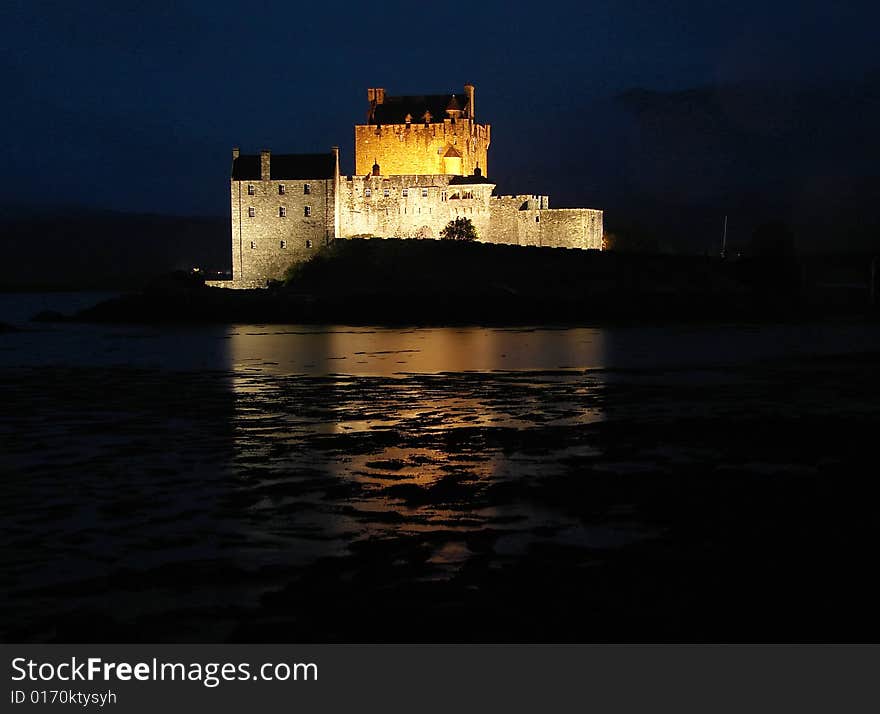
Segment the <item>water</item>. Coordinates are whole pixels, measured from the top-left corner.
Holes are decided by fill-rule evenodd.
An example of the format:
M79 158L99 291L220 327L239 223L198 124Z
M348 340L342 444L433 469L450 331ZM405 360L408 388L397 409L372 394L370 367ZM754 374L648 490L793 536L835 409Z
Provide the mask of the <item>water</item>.
M495 640L501 631L492 616L475 622L469 601L496 588L515 589L527 608L549 596L532 585L551 576L572 589L591 563L618 562L616 553L647 553L670 534L666 490L681 480L737 468L736 484L778 473L816 476L823 457L807 434L814 419L823 436L834 432L836 418L871 425L877 414L873 355L880 353L880 329L871 324L547 329L457 328L404 329L243 325L194 327L26 324L28 310L61 308L70 297L4 296L0 320L22 325L27 331L0 334L0 466L7 547L2 563L17 617L3 622L5 637L25 640L116 639L220 640L277 637L291 639L400 639L400 620L379 631L372 613L415 606L440 618L426 640L482 632ZM781 445L759 445L762 435L784 421L808 430ZM587 631L568 622L548 625L544 638ZM619 572L600 581L628 589ZM592 581L577 602L603 591ZM452 610L461 614L452 624L441 618Z
M744 365L774 359L869 352L880 350L880 332L873 324L674 327L560 328L399 328L283 325L174 326L45 324L18 322L26 331L5 335L0 345L0 367L72 366L97 368L114 366L177 371L226 370L236 374L399 376L447 372L563 370L683 369Z

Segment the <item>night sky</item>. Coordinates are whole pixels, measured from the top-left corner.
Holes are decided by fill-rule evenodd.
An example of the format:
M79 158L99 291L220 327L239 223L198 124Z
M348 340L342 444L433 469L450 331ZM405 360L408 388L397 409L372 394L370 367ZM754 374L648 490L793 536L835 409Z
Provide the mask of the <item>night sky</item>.
M612 192L635 182L632 154L624 167L618 157L632 148L633 119L614 97L635 87L665 92L759 80L784 86L835 87L877 75L877 5L867 3L793 2L629 2L539 3L385 2L330 3L119 0L112 2L5 0L0 11L0 57L6 88L2 121L6 143L0 171L4 203L90 206L117 210L180 214L222 215L228 211L228 167L231 146L240 145L244 151L315 152L340 144L343 172L352 171L352 125L365 117L367 86L384 86L389 94L458 92L466 81L476 84L477 119L493 124L489 174L504 192L541 192L561 197L564 204L589 206L621 200ZM807 117L787 115L787 124L803 123ZM684 196L692 185L684 180L675 190ZM846 162L835 166L834 173L847 173Z

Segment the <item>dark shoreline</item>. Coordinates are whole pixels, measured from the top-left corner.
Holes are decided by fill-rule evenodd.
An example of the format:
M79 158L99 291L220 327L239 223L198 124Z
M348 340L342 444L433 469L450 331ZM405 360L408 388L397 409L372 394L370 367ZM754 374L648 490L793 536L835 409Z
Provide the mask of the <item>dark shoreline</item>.
M870 260L864 256L814 258L800 262L790 255L727 261L708 257L626 254L438 241L354 239L333 242L309 261L291 268L286 283L276 283L265 289L241 290L207 287L198 276L179 274L158 280L141 292L119 296L71 316L44 314L38 319L117 323L271 323L379 325L566 325L758 322L876 319L877 307L871 304Z
M353 296L348 304L332 301L317 301L310 296L277 294L267 291L221 291L228 295L218 296L213 288L210 294L186 297L138 294L111 299L70 316L57 313L43 313L34 317L37 322L70 322L124 324L325 324L370 325L395 327L480 326L534 326L555 327L632 325L637 326L683 324L765 324L819 322L875 322L877 313L868 309L850 312L810 310L797 306L787 309L768 310L755 306L725 306L709 309L677 308L657 301L649 302L643 308L591 309L566 304L524 305L509 301L482 304L479 309L472 308L470 301L422 304L413 299L379 295ZM399 306L402 299L407 307Z

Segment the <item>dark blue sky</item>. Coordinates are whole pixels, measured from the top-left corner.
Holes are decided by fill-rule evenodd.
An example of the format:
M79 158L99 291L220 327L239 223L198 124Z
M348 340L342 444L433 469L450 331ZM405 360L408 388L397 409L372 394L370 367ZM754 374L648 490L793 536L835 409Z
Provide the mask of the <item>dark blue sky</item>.
M633 87L670 90L742 80L764 79L811 84L831 84L878 69L877 24L880 14L873 4L850 2L626 2L622 0L577 3L453 2L391 2L321 3L125 0L111 2L4 0L0 14L0 59L6 92L2 122L6 143L0 176L4 200L183 214L221 214L228 210L227 177L230 147L309 153L341 145L343 170L352 170L352 125L365 115L367 86L383 86L392 94L456 91L468 80L477 86L477 117L494 125L489 174L506 190L559 192L561 180L545 175L540 186L527 185L555 162L570 160L559 132L575 132L570 146L587 177L581 190L586 204L613 157L613 144L620 117L607 109L611 96Z

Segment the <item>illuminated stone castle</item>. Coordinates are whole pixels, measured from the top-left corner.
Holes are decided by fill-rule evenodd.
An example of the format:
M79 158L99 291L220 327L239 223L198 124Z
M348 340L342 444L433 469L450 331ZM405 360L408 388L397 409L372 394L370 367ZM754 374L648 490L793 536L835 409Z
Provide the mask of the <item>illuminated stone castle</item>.
M383 88L368 89L369 111L365 124L355 126L355 176L339 175L339 147L326 154L273 154L245 155L233 148L231 184L233 280L209 283L218 286L242 288L263 287L271 280L282 278L290 264L309 259L316 249L335 238L438 238L443 228L457 216L471 219L481 242L580 249L602 249L603 211L592 209L550 209L547 195L493 196L494 185L488 178L488 150L491 139L490 125L476 123L474 85L467 84L462 95L388 96Z

